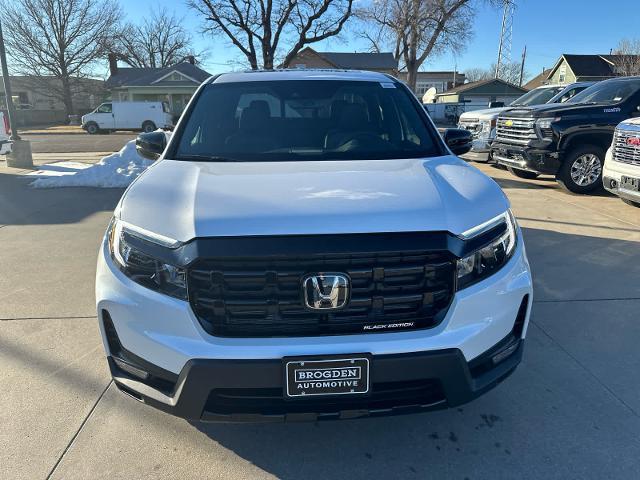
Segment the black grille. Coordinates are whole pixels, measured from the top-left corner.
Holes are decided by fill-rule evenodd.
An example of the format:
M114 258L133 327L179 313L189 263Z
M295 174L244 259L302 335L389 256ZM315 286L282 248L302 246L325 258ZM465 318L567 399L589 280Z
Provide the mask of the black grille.
M211 392L205 407L206 412L217 414L232 414L282 415L293 413L308 413L329 414L347 410L370 410L373 414L377 410L381 411L395 409L403 407L413 407L422 408L436 405L445 401L445 396L439 380L422 380L375 383L371 385L371 394L367 396L351 396L343 397L339 396L303 399L288 401L283 398L283 392L281 388L268 388L250 389L246 388L226 389L216 389Z
M453 257L449 252L385 252L381 253L227 258L214 258L196 261L188 270L189 295L192 306L204 328L213 335L232 337L275 337L330 335L363 333L365 325L375 326L411 322L414 329L433 327L443 319L453 295L455 271ZM348 274L351 280L351 299L345 308L328 313L312 311L304 307L301 288L304 275L322 272L338 272ZM390 331L385 328L366 331Z

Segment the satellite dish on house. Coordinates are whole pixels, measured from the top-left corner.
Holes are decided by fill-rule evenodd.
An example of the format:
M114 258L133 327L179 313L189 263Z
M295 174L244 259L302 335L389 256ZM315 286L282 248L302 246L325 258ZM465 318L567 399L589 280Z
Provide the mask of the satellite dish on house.
M422 98L422 103L424 104L431 103L435 103L435 98L437 93L437 89L434 87L430 87L425 93Z

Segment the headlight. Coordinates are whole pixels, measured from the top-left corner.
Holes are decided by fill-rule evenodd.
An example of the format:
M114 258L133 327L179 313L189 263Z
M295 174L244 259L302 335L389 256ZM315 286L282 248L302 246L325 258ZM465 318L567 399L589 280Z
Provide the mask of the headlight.
M489 134L496 126L496 119L492 119L494 120L483 121L482 124L482 131L485 133Z
M153 246L153 244L176 249L179 243L158 235L151 234L143 231L114 218L109 226L108 235L110 253L118 268L128 277L135 282L145 287L176 298L187 300L186 274L184 269L162 262L145 251L145 245Z
M541 138L553 138L553 133L552 124L561 120L560 116L553 118L542 118L537 120L536 124Z
M516 222L510 210L501 215L472 230L471 236L476 236L504 224L506 229L485 246L458 260L457 265L457 290L462 289L474 284L490 276L504 266L512 256L515 250L517 235Z

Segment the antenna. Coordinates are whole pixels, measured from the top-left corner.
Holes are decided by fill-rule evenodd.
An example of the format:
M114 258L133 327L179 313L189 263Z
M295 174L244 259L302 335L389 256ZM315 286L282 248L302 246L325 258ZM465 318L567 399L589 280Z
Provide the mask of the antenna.
M506 77L506 71L507 65L512 61L512 43L513 21L515 6L515 0L503 0L504 4L503 16L501 30L497 61L496 65L495 78L502 78Z

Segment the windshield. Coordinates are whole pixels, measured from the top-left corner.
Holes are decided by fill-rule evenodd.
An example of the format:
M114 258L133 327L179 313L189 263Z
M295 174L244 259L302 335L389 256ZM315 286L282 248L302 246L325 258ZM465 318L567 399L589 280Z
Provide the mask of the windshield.
M565 103L597 103L608 104L619 103L624 101L639 90L640 82L633 82L626 80L620 80L618 81L607 81L593 85L571 98Z
M322 160L416 158L440 155L441 151L434 132L418 113L416 106L405 90L392 83L326 80L285 80L211 84L205 86L186 122L173 157L178 160L225 161L259 161Z
M553 98L557 94L565 87L550 87L548 88L541 88L535 89L523 95L510 104L510 106L528 106L544 104Z

